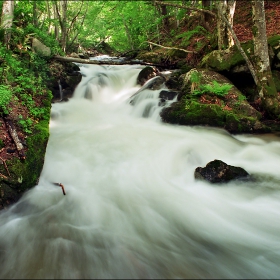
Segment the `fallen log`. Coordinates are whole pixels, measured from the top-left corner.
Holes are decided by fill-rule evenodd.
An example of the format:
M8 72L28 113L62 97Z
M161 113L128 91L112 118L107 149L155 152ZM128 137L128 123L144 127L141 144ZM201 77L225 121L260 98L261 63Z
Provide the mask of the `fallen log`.
M8 128L8 130L15 144L18 151L18 152L20 159L24 159L26 158L25 156L24 149L23 145L19 139L17 132L12 122L12 121L6 119L5 122Z
M70 62L77 63L85 64L112 65L139 65L137 64L142 65L154 66L164 68L172 68L173 66L174 65L159 64L144 62L141 60L120 60L118 61L110 59L106 60L105 59L101 60L95 60L85 59L70 57L65 57L57 55L54 56L52 58L55 60L66 62Z

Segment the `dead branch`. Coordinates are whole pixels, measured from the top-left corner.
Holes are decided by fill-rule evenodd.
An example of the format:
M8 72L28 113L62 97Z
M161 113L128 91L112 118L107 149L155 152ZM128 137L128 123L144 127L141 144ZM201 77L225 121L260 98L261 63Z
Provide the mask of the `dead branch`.
M53 183L53 184L61 187L62 189L63 194L66 195L65 189L63 185L60 183Z
M189 51L184 49L172 47L166 47L149 41L145 41L148 43L153 45L158 46L162 48L169 49L179 50L187 53L198 53L195 51Z
M7 172L9 177L11 176L5 161L4 159L0 157L1 162L2 161Z
M19 156L21 159L25 159L25 155L23 149L23 145L20 141L16 130L11 120L5 120L7 126L10 134L15 144L18 151Z
M3 179L8 179L8 177L0 173L0 177L5 178Z

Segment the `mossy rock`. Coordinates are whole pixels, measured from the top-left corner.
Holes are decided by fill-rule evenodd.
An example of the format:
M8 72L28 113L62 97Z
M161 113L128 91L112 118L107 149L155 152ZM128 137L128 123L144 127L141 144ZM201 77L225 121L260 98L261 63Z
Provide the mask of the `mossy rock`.
M0 177L0 210L10 205L18 200L23 194L25 192L33 187L37 184L43 167L46 149L49 136L49 125L51 102L52 95L49 93L44 96L43 106L49 108L49 114L45 115L44 119L35 124L32 130L32 134L26 138L27 151L25 159L21 160L16 157L6 161L6 166L5 168L4 163L0 164L0 173L6 177ZM8 168L9 174L7 173L6 167Z
M203 58L199 66L199 67L204 68L208 68L210 69L218 72L229 71L235 67L244 64L246 64L244 59L243 57L235 45L234 46L228 49L224 50L215 50L208 54L204 57ZM241 45L245 53L249 56L254 53L253 52L253 42L252 40L245 43L242 43Z
M244 71L248 72L248 68L245 60L236 46L236 45L228 49L224 50L215 50L205 56L200 63L199 67L204 68L208 68L218 72L229 71L241 71L244 67ZM280 68L280 35L276 35L268 38L268 48L270 60L272 67L277 69ZM254 52L254 45L253 40L251 40L241 44L242 48L248 57L251 58Z
M163 56L158 53L160 52L153 52L143 51L138 54L136 58L140 60L148 61L152 63L160 64L162 59L163 59Z
M178 102L174 102L171 106L162 110L161 115L163 121L168 123L184 125L199 125L223 128L232 133L237 133L268 132L271 130L261 123L261 114L250 105L242 94L236 87L232 86L226 94L222 95L215 95L215 92L206 92L200 95L194 94L193 88L198 87L203 84L209 84L215 81L220 85L227 84L231 84L229 80L220 74L206 69L193 69L187 73L181 76L182 85L180 98ZM197 81L197 85L193 85L191 77L194 72L199 73L200 80Z

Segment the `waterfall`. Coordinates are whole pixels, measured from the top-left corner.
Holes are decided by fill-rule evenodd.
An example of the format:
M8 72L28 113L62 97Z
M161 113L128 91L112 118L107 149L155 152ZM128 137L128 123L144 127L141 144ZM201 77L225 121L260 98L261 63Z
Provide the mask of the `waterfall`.
M225 279L280 278L280 243L280 142L277 136L231 135L220 129L163 124L158 115L161 108L158 104L158 91L143 89L132 105L129 98L141 88L136 83L137 76L143 67L138 65L132 66L114 66L80 65L83 78L69 102L53 104L49 140L43 169L38 184L24 195L19 202L0 213L0 278L82 279L89 278L125 279L174 278L221 278ZM254 176L254 181L237 181L216 185L194 179L194 169L215 159L220 159L228 164L241 167ZM64 185L66 196L62 192L59 183Z
M61 83L59 78L58 82L59 88L60 97L60 101L64 100L63 99L63 91Z

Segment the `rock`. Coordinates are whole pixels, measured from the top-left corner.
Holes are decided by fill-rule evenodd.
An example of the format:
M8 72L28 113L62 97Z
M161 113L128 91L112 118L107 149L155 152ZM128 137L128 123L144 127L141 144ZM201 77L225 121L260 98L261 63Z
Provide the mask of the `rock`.
M159 98L161 98L165 100L172 100L176 97L174 96L177 96L178 92L163 90L162 90L159 95Z
M240 167L231 166L220 160L216 160L209 162L204 168L200 167L196 167L194 175L196 179L200 179L208 181L212 183L219 183L228 182L232 180L248 178L249 174L247 171Z
M33 38L32 41L32 47L33 51L44 56L50 56L51 54L51 50L50 48L46 46L37 39L35 38Z
M70 57L76 58L80 58L78 54L73 52L73 53L70 54Z
M186 125L200 125L223 128L232 133L237 133L270 132L269 128L260 122L261 114L249 104L244 95L225 77L217 72L206 69L193 69L180 77L181 91L178 96L178 100L162 110L160 114L163 121L167 123ZM208 85L208 90L201 91L205 85ZM225 86L230 88L223 92ZM196 75L197 80L192 79Z
M157 72L158 72L156 68L154 67L148 66L144 68L140 71L140 72L137 78L137 84L138 84L142 86L149 80L154 77L157 76Z
M165 78L161 76L157 76L152 78L147 82L135 93L131 96L131 100L130 103L133 104L134 102L133 100L138 97L139 93L140 93L144 90L148 89L152 90L156 90L161 89L165 81Z
M78 53L78 57L84 59L89 59L89 58L88 54L84 53Z

